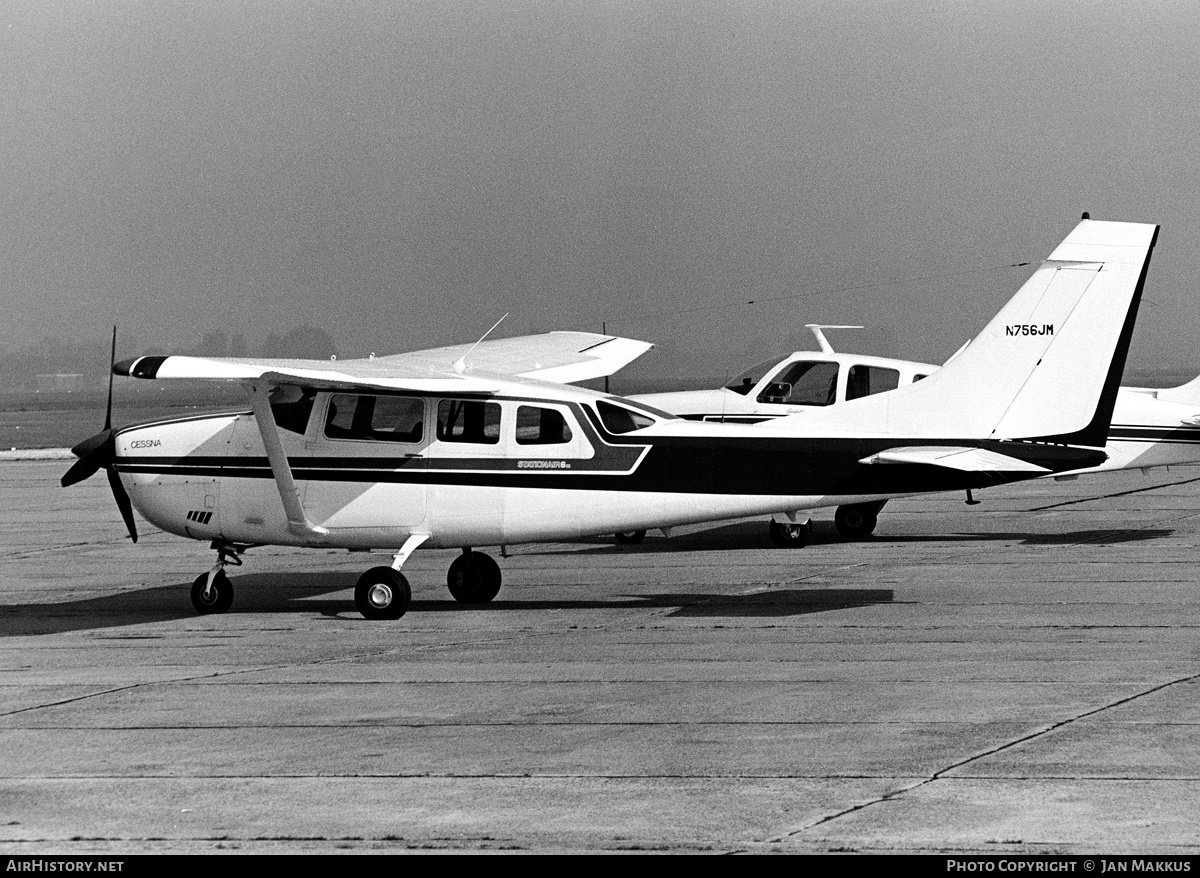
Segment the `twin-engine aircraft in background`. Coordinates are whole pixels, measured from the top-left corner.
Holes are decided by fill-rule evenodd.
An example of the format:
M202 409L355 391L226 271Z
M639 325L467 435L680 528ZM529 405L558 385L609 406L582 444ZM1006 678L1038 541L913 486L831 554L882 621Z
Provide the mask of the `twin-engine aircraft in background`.
M112 428L76 446L80 459L63 478L65 486L105 468L133 539L137 537L130 505L163 531L212 543L218 562L192 586L192 602L200 613L227 611L234 595L224 568L254 546L272 544L385 552L394 560L366 571L355 586L355 605L367 618L398 618L412 596L401 566L418 546L462 548L446 578L454 598L471 604L490 601L502 585L498 564L472 547L567 539L760 515L795 516L818 507L869 503L915 493L971 489L1100 465L1157 226L1084 220L967 348L950 363L921 381L838 410L822 409L757 425L696 422L567 383L608 375L650 347L644 342L586 333L553 333L384 357L334 362L153 356L117 363L114 374L154 380L203 379L241 383L248 394L252 411ZM1011 333L1012 326L1053 326L1053 333Z
M723 388L633 395L629 399L665 410L689 420L732 423L763 423L824 407L838 407L867 396L891 391L929 376L942 367L934 364L837 352L824 336L824 329L862 329L858 326L806 324L816 337L820 351L800 351L767 360L738 375ZM1086 474L1200 463L1200 376L1183 385L1169 388L1119 387L1105 451L1107 459L1099 465L1063 473L1048 473L1042 478L1071 479ZM838 506L833 520L841 536L858 540L872 534L886 499ZM804 546L807 528L802 525L780 524L770 530L777 545L791 547ZM628 543L637 537L618 533L618 540Z

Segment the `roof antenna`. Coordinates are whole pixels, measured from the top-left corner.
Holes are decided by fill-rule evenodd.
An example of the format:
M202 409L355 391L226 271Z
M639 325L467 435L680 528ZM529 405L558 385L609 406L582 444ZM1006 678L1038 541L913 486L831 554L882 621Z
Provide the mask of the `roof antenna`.
M824 335L822 330L827 329L860 329L864 326L838 325L806 324L806 328L810 329L814 334L822 352L830 354L835 353L833 348Z
M508 315L507 312L465 353L454 365L454 371L459 375L463 374L466 368L466 360L479 344L481 344L487 337Z
M1082 215L1081 219L1084 220L1090 220L1090 212L1085 211Z

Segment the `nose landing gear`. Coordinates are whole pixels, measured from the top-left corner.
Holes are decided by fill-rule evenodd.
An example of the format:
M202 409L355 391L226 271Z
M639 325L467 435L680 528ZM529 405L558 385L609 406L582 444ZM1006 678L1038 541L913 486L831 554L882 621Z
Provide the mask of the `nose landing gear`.
M228 611L233 602L233 588L224 570L226 565L240 566L242 563L240 555L247 547L214 540L210 546L218 552L218 561L211 570L197 577L191 588L190 597L194 608L201 615L224 613Z

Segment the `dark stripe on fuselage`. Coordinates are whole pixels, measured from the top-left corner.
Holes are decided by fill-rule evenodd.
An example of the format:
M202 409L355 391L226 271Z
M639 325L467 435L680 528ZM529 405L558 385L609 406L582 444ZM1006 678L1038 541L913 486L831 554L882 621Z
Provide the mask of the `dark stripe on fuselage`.
M511 458L294 457L289 460L295 479L317 482L364 482L677 493L801 495L901 493L978 488L1035 477L1039 472L963 472L926 464L863 465L859 460L897 445L895 439L874 439L659 437L652 440L608 435L605 440L637 452L649 445L645 458L630 472L583 470L586 460L567 460L572 469L527 469ZM267 457L118 457L116 470L131 474L273 479ZM1102 464L1104 456L1084 449L1030 443L945 441L922 441L923 445L972 445L1062 471Z

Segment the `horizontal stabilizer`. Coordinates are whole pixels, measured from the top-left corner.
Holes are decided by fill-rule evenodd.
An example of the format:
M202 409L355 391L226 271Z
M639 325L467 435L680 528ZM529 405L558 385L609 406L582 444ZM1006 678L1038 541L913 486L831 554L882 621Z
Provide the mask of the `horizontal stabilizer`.
M945 446L913 446L888 449L858 461L863 464L917 464L932 465L965 472L1026 472L1049 473L1049 469L1006 455L980 448Z

